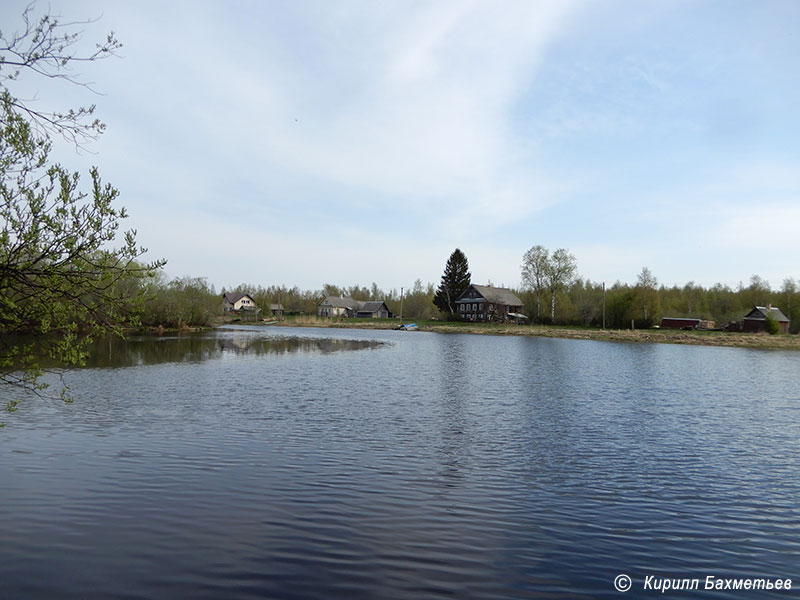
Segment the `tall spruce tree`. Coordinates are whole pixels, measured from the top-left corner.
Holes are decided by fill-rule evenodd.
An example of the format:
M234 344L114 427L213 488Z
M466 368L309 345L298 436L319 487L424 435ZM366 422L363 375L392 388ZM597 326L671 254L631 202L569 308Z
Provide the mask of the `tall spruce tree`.
M471 275L469 271L468 261L465 255L458 247L450 256L446 264L444 273L434 298L434 303L440 311L447 313L455 313L456 309L455 300L469 287L471 280Z

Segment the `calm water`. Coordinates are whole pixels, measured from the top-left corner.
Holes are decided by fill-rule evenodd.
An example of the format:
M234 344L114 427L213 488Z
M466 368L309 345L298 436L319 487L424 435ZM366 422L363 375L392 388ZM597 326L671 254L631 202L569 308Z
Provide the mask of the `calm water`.
M66 374L77 402L71 405L35 400L25 402L0 433L0 598L605 598L661 596L641 589L646 576L793 578L793 592L772 592L772 597L794 597L800 586L800 354L734 349L415 333L247 328L180 337L142 338L100 345L91 367ZM769 593L700 591L662 597L754 598ZM623 572L634 580L627 597L614 590L613 579Z

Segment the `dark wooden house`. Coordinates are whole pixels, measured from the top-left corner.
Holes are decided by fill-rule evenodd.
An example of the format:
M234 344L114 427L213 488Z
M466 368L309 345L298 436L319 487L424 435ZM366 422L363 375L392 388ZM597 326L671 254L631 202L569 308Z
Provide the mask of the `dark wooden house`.
M789 318L784 315L781 310L769 304L766 307L756 306L743 318L742 325L743 332L759 332L766 331L766 322L767 318L773 318L778 322L781 333L788 333L790 323Z
M368 301L362 303L362 306L356 310L355 315L358 318L391 318L394 316L383 301Z
M457 311L463 320L482 322L519 322L526 319L525 315L521 314L523 303L510 289L472 284L465 291L456 301Z
M343 298L342 297L328 296L318 306L318 316L333 317L383 318L392 318L393 316L384 301L362 301L347 297Z

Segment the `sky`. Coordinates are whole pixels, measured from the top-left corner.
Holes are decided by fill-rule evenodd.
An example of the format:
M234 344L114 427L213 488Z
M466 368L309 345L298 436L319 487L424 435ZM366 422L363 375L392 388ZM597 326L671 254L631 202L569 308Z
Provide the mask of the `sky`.
M75 27L85 32L80 47L89 50L112 29L123 45L118 57L75 67L71 73L94 89L24 75L11 90L45 110L95 104L108 132L82 151L58 142L53 158L85 174L96 164L104 180L116 187L130 215L123 227L134 228L150 259L166 258L168 277L203 276L219 290L243 283L321 289L324 283L409 289L416 279L437 284L450 254L457 246L468 256L473 282L519 287L523 252L537 244L574 253L580 277L594 281L634 283L644 266L664 285L738 285L756 274L778 289L786 277L800 278L800 1L651 1L322 1L123 1L51 0L35 7L61 16L61 22L95 20ZM0 31L18 31L27 1L5 0L0 7Z

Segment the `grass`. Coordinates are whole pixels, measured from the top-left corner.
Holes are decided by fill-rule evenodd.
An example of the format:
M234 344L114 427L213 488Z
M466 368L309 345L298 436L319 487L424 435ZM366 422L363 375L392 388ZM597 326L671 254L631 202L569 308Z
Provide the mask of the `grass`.
M404 323L415 322L421 331L448 333L502 335L579 339L639 343L660 343L793 350L800 350L800 335L786 334L771 335L764 333L750 333L711 331L690 331L662 329L623 330L601 329L589 327L555 326L457 322L404 319ZM280 324L284 326L385 330L397 327L401 322L396 319L376 319L332 318L312 316L293 316L285 318Z

